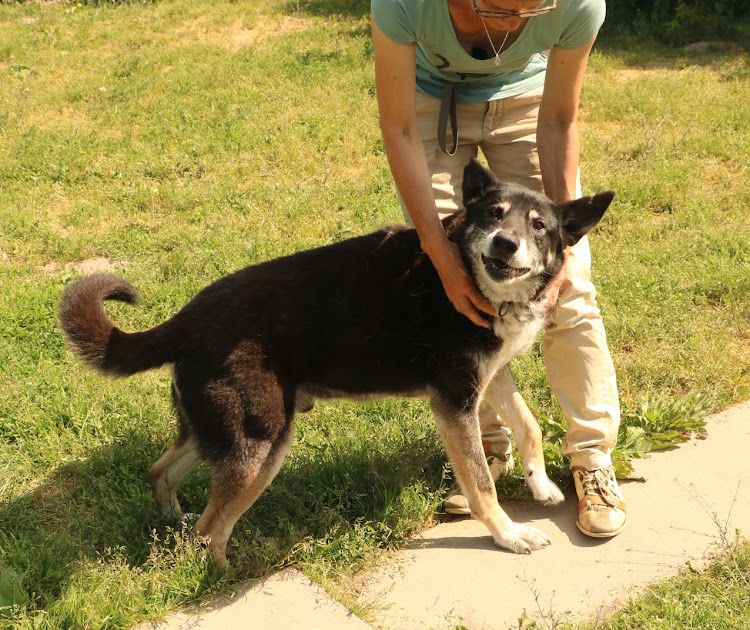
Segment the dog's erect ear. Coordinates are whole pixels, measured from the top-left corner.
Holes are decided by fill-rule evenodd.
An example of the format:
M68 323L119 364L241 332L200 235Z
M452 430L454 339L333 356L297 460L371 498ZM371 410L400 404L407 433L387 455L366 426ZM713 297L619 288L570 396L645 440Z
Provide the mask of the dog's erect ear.
M472 158L465 168L464 173L462 188L464 207L468 208L472 203L482 198L488 189L493 188L499 188L500 184L491 172L482 165L476 158Z
M559 215L564 245L569 246L573 245L596 226L613 200L615 193L611 191L604 191L592 197L584 197L557 205L556 209Z

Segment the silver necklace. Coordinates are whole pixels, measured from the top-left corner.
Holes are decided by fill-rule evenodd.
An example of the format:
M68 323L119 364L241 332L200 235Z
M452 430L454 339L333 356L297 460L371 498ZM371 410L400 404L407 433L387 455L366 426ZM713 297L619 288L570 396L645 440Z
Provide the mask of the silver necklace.
M497 50L495 47L493 41L491 37L487 28L485 20L480 16L485 32L488 38L488 40L495 55L494 60L495 65L499 67L501 63L499 57L507 40L509 36L510 30L506 31L505 37Z

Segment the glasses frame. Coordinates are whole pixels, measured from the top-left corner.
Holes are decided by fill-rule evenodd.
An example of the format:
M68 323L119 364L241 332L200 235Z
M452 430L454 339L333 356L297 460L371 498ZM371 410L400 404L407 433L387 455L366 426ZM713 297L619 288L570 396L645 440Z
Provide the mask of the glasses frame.
M557 0L552 0L551 4L547 6L535 9L516 11L497 9L481 9L477 7L477 0L472 0L472 6L474 11L479 17L492 18L503 18L514 17L521 18L532 17L546 14L554 10L558 5Z

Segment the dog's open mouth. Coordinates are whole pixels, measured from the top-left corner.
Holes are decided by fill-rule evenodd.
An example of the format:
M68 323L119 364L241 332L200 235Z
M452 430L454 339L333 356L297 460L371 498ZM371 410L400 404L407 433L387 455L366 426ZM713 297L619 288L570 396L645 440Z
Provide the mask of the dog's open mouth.
M491 277L499 279L507 279L519 277L529 272L530 268L526 267L520 268L511 266L506 262L498 258L491 258L482 254L481 258L486 270Z

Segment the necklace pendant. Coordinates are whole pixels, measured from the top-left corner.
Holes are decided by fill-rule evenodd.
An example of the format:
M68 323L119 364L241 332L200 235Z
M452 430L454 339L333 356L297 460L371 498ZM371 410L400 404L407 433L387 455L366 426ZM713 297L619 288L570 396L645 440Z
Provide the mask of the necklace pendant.
M493 42L483 17L480 16L484 29L493 52L495 54L494 63L496 67L501 66L500 55L508 39L511 30L507 30L504 38L499 48L495 48L495 46Z

